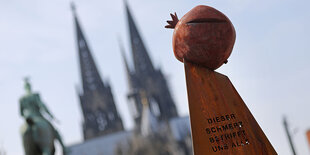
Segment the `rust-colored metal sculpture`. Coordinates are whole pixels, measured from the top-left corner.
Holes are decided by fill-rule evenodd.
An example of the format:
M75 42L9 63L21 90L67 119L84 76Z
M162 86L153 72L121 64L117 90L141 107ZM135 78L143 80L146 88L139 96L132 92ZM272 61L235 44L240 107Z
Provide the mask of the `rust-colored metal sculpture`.
M194 8L178 21L176 14L174 15L171 14L173 20L167 22L171 25L167 25L166 28L175 28L173 39L173 47L176 58L182 62L184 58L188 61L200 64L210 69L214 70L221 66L222 64L226 62L231 53L236 37L234 28L232 24L228 18L222 13L213 8L208 6L203 6L201 5Z
M173 20L168 22L167 28L174 28L173 43L174 52L177 59L184 62L188 94L189 106L194 152L195 155L229 154L246 155L250 155L254 154L261 155L272 155L277 154L269 141L227 76L214 71L216 69L226 62L232 51L235 39L235 30L229 19L223 14L212 7L200 5L194 8L178 21L176 14L171 14Z
M307 130L306 133L307 138L309 146L310 149L310 130Z

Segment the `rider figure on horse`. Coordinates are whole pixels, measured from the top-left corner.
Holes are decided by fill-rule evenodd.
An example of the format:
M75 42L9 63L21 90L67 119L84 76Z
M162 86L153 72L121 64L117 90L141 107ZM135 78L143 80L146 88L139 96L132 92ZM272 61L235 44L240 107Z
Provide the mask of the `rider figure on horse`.
M38 93L32 93L31 86L28 79L26 77L25 82L25 89L26 93L20 100L20 112L21 116L25 118L26 122L22 129L24 147L26 155L31 155L35 154L42 155L53 155L55 151L54 143L54 139L57 139L62 147L64 154L66 149L60 136L58 132L48 120L45 115L48 115L50 119L54 120L54 116L50 113L48 109L43 102L42 102Z

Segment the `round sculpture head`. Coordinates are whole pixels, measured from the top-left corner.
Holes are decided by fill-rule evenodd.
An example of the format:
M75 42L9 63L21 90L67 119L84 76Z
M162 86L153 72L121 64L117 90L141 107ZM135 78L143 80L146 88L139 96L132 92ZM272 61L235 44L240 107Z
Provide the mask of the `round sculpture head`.
M173 21L166 21L171 25L167 25L166 28L174 28L173 43L173 47L174 53L177 59L182 62L185 60L194 63L202 65L210 69L214 70L220 67L224 62L225 64L232 51L236 36L234 27L228 18L224 14L217 10L211 7L207 6L199 5L194 8L186 14L178 21L176 14L174 15L171 14Z

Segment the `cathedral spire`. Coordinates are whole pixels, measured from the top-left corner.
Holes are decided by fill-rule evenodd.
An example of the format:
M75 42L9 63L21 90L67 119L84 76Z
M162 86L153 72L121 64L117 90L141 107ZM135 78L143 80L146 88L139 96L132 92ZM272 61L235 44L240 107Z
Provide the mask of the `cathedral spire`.
M99 87L103 87L105 85L104 84L101 79L100 75L97 68L91 52L88 45L85 37L80 26L76 11L75 5L72 2L71 7L74 16L74 20L76 29L76 33L78 50L80 65L80 71L82 79L83 89L85 90L89 90L87 89L94 90L99 86L95 84L97 84L101 85Z
M131 71L128 64L125 52L125 50L122 43L121 39L119 38L118 40L119 46L123 61L125 67L126 73L128 84L130 89L132 89L133 86L132 82L132 78Z
M108 82L104 84L101 78L95 63L92 55L85 38L78 20L77 15L74 4L71 4L76 30L77 43L78 51L80 66L80 71L82 80L83 90L79 95L84 118L83 129L84 139L88 139L120 131L124 129L121 119L116 107L113 97L111 88Z
M138 93L139 89L139 85L137 79L135 78L135 74L132 73L129 67L126 57L125 51L122 43L120 39L118 40L121 53L126 71L127 80L129 89L129 93L127 95L128 99L133 101L134 102L129 102L130 105L129 105L131 113L133 117L136 124L140 124L141 119L142 107L141 103L140 96Z
M128 4L125 0L125 5L127 16L128 25L130 36L131 46L133 59L135 70L136 73L140 76L147 75L148 72L150 72L154 71L154 68L150 58L148 54L142 39L130 11Z
M132 52L134 67L134 71L131 72L134 79L136 83L131 83L136 90L131 90L130 94L136 94L136 105L140 105L137 107L141 107L140 113L141 115L142 107L141 102L137 93L141 91L145 91L147 97L150 104L150 109L153 114L160 120L168 120L172 118L177 117L178 115L177 109L172 97L165 77L162 73L160 69L154 68L154 67L146 49L137 27L135 23L126 0L124 0L127 17L130 40ZM138 126L140 124L135 124Z
M72 1L70 5L72 13L75 15L76 15L76 7L74 3Z

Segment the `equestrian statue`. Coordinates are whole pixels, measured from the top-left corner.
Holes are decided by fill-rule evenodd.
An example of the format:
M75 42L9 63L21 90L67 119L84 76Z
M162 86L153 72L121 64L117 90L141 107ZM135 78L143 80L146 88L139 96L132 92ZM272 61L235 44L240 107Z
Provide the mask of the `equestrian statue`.
M54 140L57 139L61 146L63 151L63 154L66 155L66 149L63 143L61 136L53 126L49 120L55 120L53 115L49 111L45 104L41 101L39 93L32 92L31 86L28 79L26 77L25 82L25 89L26 93L20 100L20 114L25 120L25 124L22 126L21 131L25 155L54 155L55 151ZM49 117L49 119L46 118Z

